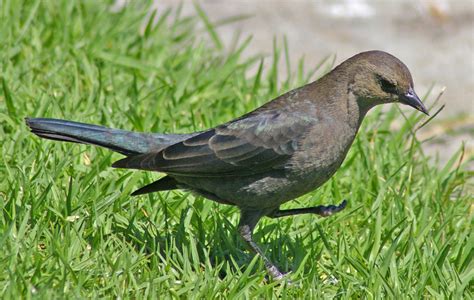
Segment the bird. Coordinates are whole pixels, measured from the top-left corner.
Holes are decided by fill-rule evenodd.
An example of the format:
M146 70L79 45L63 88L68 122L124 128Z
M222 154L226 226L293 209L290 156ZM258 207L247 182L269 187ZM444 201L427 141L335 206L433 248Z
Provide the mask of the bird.
M347 203L346 199L337 205L323 205L293 209L280 209L282 204L315 190L331 178L341 165L356 136L363 119L371 108L380 104L399 103L407 105L427 115L428 111L415 92L412 76L406 65L393 55L379 50L360 52L349 58L315 81L287 92L242 116L212 128L187 134L140 133L58 119L40 118L26 118L26 123L35 135L47 139L101 146L127 156L112 164L112 167L162 172L165 176L131 193L135 195L179 189L187 190L218 203L236 206L240 211L240 219L236 229L251 250L262 259L266 270L273 280L281 280L284 275L253 239L253 232L260 219L264 217L277 218L302 214L311 214L327 217L343 210Z

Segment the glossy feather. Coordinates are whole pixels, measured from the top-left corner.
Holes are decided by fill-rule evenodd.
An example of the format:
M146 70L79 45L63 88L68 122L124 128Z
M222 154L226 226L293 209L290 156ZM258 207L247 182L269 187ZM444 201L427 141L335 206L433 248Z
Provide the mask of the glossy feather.
M287 113L272 111L268 111L264 113L257 113L217 127L190 138L167 147L159 152L140 155L131 156L114 163L112 167L159 171L174 175L211 177L216 176L244 176L256 174L280 167L283 163L287 161L298 148L298 142L315 120L305 117L300 113Z

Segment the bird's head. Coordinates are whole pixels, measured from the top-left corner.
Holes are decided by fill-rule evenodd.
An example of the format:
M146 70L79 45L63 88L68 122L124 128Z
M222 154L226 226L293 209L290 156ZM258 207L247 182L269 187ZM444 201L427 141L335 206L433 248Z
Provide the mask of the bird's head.
M353 71L353 79L349 87L352 93L356 96L360 106L364 106L369 108L379 104L398 102L408 105L428 115L428 111L415 92L412 77L407 67L397 58L385 52L379 51L369 51L358 54L347 61Z

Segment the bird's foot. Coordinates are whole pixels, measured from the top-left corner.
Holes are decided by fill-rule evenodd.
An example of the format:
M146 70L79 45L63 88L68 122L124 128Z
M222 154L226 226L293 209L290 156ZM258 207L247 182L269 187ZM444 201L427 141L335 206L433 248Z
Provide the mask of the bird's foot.
M266 266L266 269L269 276L269 281L283 281L287 284L291 286L292 282L289 278L289 274L291 274L291 271L289 272L284 273L280 271L279 270L276 266L272 265L270 266Z
M323 217L327 217L332 215L341 211L345 208L347 204L347 200L343 200L339 205L328 205L326 206L322 205L311 208L313 213L317 214Z
M328 205L326 206L322 205L314 207L303 208L284 210L277 210L268 215L270 217L275 218L289 216L294 215L311 213L313 214L317 214L323 217L327 217L341 211L345 208L347 204L347 200L343 200L339 205Z
M273 280L277 281L282 280L285 274L279 271L277 267L273 265L266 267L268 273L271 277Z

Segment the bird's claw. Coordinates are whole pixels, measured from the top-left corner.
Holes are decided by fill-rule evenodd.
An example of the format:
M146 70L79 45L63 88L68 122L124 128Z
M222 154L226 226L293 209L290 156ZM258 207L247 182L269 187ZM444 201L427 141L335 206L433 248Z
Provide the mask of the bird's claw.
M270 266L272 267L267 267L267 272L270 276L270 278L265 279L267 280L271 278L271 281L282 281L284 280L286 284L291 285L293 282L288 278L289 274L291 274L291 271L287 272L284 273L278 270L275 266Z
M327 217L332 215L341 211L345 208L347 204L347 200L343 200L339 205L326 205L328 206L321 205L314 208L314 213L324 217Z

